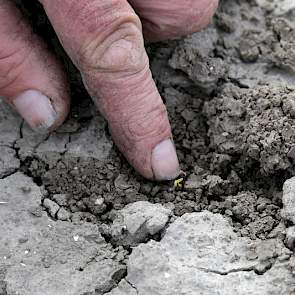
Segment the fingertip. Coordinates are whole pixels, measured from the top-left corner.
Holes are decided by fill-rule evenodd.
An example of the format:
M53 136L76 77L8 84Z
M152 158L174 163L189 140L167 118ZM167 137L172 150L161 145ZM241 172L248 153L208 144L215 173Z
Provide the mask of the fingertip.
M151 157L151 163L154 176L154 179L158 181L171 180L175 179L180 173L180 167L175 147L171 139L168 139L161 142L153 149Z

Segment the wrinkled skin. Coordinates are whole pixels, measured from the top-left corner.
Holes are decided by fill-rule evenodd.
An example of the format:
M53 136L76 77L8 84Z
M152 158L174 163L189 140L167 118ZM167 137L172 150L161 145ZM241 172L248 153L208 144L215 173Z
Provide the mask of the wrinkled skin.
M179 166L166 110L151 75L148 58L144 46L144 38L148 41L156 41L186 35L200 30L209 23L218 5L218 0L185 0L181 1L171 0L79 0L40 0L64 48L80 71L86 87L99 110L108 121L114 141L133 167L146 178L160 180L171 179L179 175ZM47 49L40 39L35 35L11 0L0 0L0 94L15 108L31 127L39 131L52 131L64 122L69 110L70 104L67 81L62 68L55 57Z

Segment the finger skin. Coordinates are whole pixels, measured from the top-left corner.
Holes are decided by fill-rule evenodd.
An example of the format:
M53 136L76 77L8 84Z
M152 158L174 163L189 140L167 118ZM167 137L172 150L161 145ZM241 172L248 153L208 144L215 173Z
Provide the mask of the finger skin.
M146 39L150 41L157 41L165 39L170 39L197 32L208 25L218 6L218 0L181 0L183 1L175 0L131 0L129 1L141 18L143 23L144 33Z
M144 48L141 23L138 17L127 1L117 0L83 0L79 1L67 0L41 0L42 4L64 47L74 62L81 71L85 85L101 112L108 121L114 141L135 169L147 178L155 179L152 162L152 151L159 143L172 137L166 109L158 92L150 71L148 58ZM175 177L178 172L175 164Z
M0 0L0 95L3 96L13 105L16 97L25 92L34 90L43 94L49 98L57 114L57 117L53 127L54 128L62 123L68 113L69 105L69 97L67 91L67 83L61 67L55 58L48 51L38 37L34 35L31 29L24 19L22 15L10 0ZM38 125L38 116L35 118L29 118L34 124Z

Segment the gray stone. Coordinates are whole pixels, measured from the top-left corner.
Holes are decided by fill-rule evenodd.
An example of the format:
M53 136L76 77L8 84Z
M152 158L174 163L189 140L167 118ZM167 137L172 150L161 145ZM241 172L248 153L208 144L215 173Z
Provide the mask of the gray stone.
M83 204L84 206L85 204L92 214L96 215L100 215L104 213L107 208L107 204L106 206L105 201L101 196L96 196L94 193L91 197L84 200Z
M8 203L0 205L0 289L4 290L4 294L11 295L19 294L24 295L59 295L104 294L114 287L119 275L123 273L124 268L116 258L117 254L110 245L106 244L104 240L100 235L97 226L89 223L74 225L68 222L54 221L47 217L45 211L39 218L30 213L32 209L41 205L42 194L40 188L29 178L19 172L0 181L0 200ZM31 187L30 192L24 192L22 187Z
M0 146L0 156L1 154L0 161L0 178L4 178L3 177L12 173L17 170L20 166L20 162L19 159L16 158L16 152L12 148L5 146Z
M60 208L57 213L57 219L59 220L66 221L70 220L71 216L71 213L66 210L67 209L61 208Z
M283 196L282 200L283 204L283 208L281 211L282 218L286 220L287 221L291 221L294 225L295 223L295 177L293 177L285 182L283 188Z
M295 294L295 284L294 277L284 261L276 257L282 257L286 260L290 255L290 251L278 240L271 240L254 242L247 238L242 238L237 235L227 221L219 214L215 215L208 212L199 213L186 214L177 220L170 226L161 242L150 241L146 244L142 244L133 250L128 263L128 273L126 280L129 284L129 290L136 289L136 294L147 295L155 294L160 295L194 295L198 294L207 295L223 294L230 295L244 295ZM128 294L124 288L116 288L109 295L122 295Z
M43 203L44 206L47 210L48 208L48 211L51 217L55 218L56 216L57 211L58 213L59 208L60 208L58 204L57 204L51 200L46 198Z
M148 202L144 201L140 201L128 205L124 208L116 213L113 220L113 224L111 228L111 234L114 242L119 245L132 246L136 245L141 242L145 241L149 236L154 235L160 232L166 225L169 220L169 216L172 216L172 211L163 207L162 205L158 204L152 204Z
M68 204L68 200L69 196L66 194L56 194L52 196L52 200L55 201L58 205L62 206L66 206Z

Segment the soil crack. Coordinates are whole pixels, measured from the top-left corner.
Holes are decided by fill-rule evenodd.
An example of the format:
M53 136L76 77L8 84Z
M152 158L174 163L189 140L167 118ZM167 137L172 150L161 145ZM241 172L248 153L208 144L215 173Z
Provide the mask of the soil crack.
M139 293L139 292L137 288L126 278L124 278L124 279L129 286L135 290L138 295Z
M264 270L258 272L257 268L254 266L243 268L243 267L226 271L221 271L205 268L196 268L199 270L206 273L211 273L219 275L224 276L234 273L245 272L253 272L258 275L263 275L272 268L273 264L273 262L269 267L264 269Z

